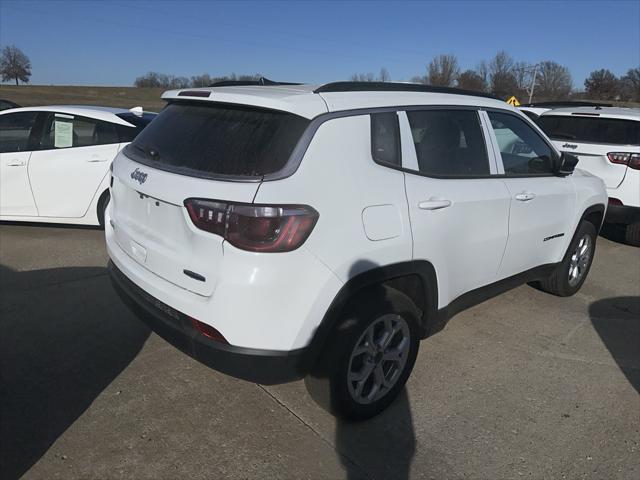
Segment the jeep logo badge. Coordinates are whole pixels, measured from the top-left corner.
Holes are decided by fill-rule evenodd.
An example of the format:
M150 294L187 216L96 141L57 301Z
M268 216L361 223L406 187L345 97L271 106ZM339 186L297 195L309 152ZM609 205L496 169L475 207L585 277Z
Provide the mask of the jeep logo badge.
M562 145L562 148L566 148L575 149L577 148L577 145L573 144L565 143L566 144Z
M148 174L141 171L137 168L131 173L130 177L134 180L142 184L146 181Z

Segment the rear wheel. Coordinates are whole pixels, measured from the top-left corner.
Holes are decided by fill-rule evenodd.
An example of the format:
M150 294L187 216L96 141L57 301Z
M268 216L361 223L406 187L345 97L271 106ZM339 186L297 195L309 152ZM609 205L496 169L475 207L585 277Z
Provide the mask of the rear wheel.
M560 296L570 296L574 294L579 290L586 279L592 263L595 251L596 231L595 227L590 222L583 222L580 226L563 260L549 277L539 282L538 285L541 289L549 293Z
M630 224L626 226L625 233L625 241L629 244L635 246L640 246L640 223L633 223L635 224Z
M345 312L330 338L313 375L326 378L329 390L329 405L321 405L340 417L353 420L362 420L376 415L393 402L404 386L413 368L419 347L418 312L412 301L402 293L392 288L380 287L363 296Z

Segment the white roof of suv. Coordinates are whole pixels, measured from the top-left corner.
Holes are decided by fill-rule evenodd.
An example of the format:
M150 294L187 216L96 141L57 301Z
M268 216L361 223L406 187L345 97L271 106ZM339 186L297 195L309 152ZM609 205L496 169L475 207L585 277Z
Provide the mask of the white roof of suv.
M479 93L477 97L466 94L398 90L384 91L369 90L335 91L322 91L315 93L316 89L322 89L321 85L302 84L301 85L251 86L230 86L184 89L167 91L161 97L166 100L174 100L181 99L252 105L260 107L290 112L306 118L312 118L324 113L365 108L418 105L471 105L517 110L499 99L488 98ZM408 88L417 84L407 84Z

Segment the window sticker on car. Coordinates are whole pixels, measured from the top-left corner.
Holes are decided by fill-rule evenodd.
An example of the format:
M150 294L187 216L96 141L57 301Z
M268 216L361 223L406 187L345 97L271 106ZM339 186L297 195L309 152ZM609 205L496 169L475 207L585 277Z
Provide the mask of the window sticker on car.
M73 117L69 116L56 114L54 122L54 148L62 148L71 147L73 143Z

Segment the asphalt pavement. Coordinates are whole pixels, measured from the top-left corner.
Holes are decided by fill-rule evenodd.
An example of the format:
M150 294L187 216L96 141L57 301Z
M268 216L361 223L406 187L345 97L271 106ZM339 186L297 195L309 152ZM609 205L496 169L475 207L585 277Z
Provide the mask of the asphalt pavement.
M404 393L385 413L368 422L353 424L337 421L309 398L304 381L268 387L229 378L190 359L150 332L123 306L112 289L107 274L103 232L92 229L0 224L0 477L36 479L223 479L459 479L551 478L556 479L640 479L640 249L600 237L593 267L582 291L570 298L557 298L524 285L455 316L443 331L422 342L415 368Z

